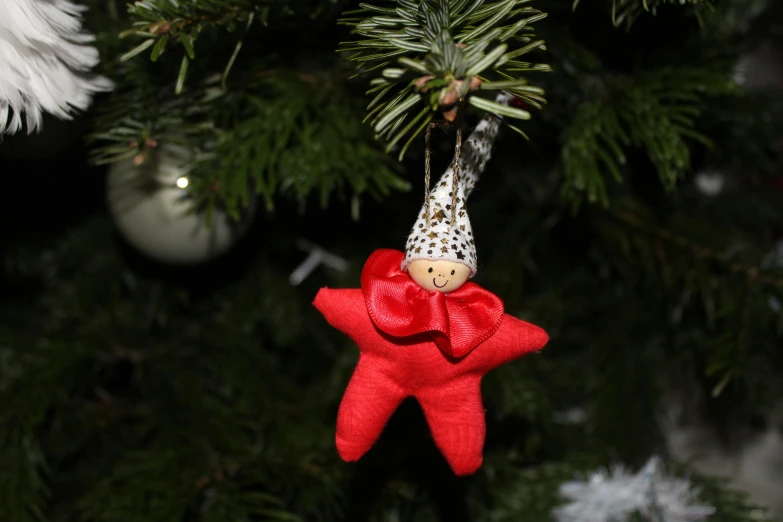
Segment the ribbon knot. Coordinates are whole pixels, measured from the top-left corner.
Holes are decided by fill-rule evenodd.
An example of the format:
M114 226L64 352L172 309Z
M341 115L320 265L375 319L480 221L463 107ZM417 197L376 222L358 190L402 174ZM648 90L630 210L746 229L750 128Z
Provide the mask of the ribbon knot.
M499 297L473 283L467 283L452 293L430 292L420 287L400 268L405 255L397 250L383 249L374 252L366 262L361 278L361 285L369 315L377 328L394 337L407 337L429 332L439 349L448 357L461 358L495 333L499 327L504 313L503 304Z

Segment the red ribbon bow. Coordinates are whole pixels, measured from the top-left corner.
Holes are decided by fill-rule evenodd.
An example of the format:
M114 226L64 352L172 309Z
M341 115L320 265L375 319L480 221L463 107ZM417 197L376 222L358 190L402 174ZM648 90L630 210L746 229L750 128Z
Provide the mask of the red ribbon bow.
M382 249L374 252L366 262L361 278L361 285L369 314L376 327L393 337L407 337L431 331L435 344L448 356L460 358L494 334L499 327L504 313L503 304L499 297L473 283L467 283L455 291L447 294L426 291L413 281L407 273L401 270L404 254L394 250Z

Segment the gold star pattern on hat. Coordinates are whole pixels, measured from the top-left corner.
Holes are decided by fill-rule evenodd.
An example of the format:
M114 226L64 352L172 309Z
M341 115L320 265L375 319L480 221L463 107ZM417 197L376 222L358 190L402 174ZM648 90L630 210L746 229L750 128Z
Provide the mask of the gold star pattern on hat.
M475 186L491 155L492 146L499 130L501 119L493 115L487 115L479 123L463 145L459 162L459 167L455 178L454 161L431 190L414 226L407 244L406 255L401 268L405 271L411 262L421 259L432 260L446 260L464 264L471 269L471 276L475 275L477 268L477 260L472 231L466 205L467 199ZM495 99L499 103L506 104L511 97L506 94L501 94ZM423 237L431 240L426 251L415 245L424 244Z

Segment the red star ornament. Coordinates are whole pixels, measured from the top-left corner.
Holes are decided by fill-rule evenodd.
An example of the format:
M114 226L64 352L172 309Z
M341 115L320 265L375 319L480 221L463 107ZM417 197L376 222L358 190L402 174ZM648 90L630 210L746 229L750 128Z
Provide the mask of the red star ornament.
M405 254L394 250L378 250L370 256L363 271L361 289L320 289L313 304L332 326L349 336L359 346L360 358L339 407L336 435L336 446L341 457L348 462L356 461L368 451L378 438L389 418L406 397L412 396L419 400L437 446L457 476L473 474L482 464L485 435L485 414L481 399L480 380L488 371L529 353L540 350L549 340L543 329L504 313L502 301L495 295L473 283L467 283L453 293L429 292L421 288L400 267Z

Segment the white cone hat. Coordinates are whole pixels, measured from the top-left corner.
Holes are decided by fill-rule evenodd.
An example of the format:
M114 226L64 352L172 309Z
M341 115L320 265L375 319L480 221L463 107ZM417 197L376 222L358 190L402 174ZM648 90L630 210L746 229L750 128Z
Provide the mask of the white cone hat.
M401 267L404 271L415 260L451 261L463 264L471 268L471 277L477 272L477 259L474 238L466 207L466 201L475 186L491 155L492 147L500 127L500 118L493 115L487 115L479 123L463 145L455 184L454 160L429 194L429 201L425 202L411 231L406 244L406 255ZM512 97L506 94L500 94L495 101L506 104Z

